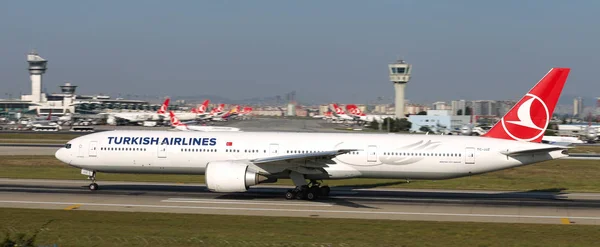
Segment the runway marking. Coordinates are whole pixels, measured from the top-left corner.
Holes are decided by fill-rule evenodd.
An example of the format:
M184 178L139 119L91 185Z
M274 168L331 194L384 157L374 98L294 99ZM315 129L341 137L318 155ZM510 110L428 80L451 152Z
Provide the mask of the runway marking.
M82 206L80 205L82 204L75 204L70 206L69 206L65 208L64 209L64 210L68 211L70 210L77 209Z
M436 198L404 198L384 197L357 197L337 196L332 196L329 198L340 199L355 199L376 200L397 201L434 201L455 202L463 202L466 200L464 199L456 199Z
M357 214L390 215L412 215L435 216L449 216L472 217L514 218L526 218L549 219L557 219L566 218L566 216L540 215L521 215L499 214L475 214L453 213L432 213L412 212L390 211L370 211L348 210L325 210L293 209L261 208L247 208L225 207L190 206L159 205L141 204L118 204L96 203L72 202L53 202L31 201L0 201L0 203L29 204L67 205L78 204L85 206L125 207L161 208L192 209L243 211L260 211L283 212L296 212L319 213L334 213ZM600 220L600 217L596 216L575 216L568 219L594 220Z
M161 200L161 202L184 203L194 203L217 204L230 204L253 205L260 205L283 206L307 206L328 207L333 206L333 204L325 203L278 203L271 201L250 201L244 200L222 199L206 199L184 198L170 198L166 200Z
M570 222L569 218L562 218L560 219L562 224L571 224L571 222Z

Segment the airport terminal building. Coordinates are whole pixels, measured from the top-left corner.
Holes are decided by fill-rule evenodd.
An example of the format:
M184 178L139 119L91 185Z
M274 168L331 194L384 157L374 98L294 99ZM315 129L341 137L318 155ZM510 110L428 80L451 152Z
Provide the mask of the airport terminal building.
M113 99L109 96L101 95L77 95L76 92L77 87L68 82L60 86L60 93L45 94L42 90L42 76L47 70L47 61L34 52L27 54L28 70L30 75L31 85L31 94L25 95L21 95L20 99L0 99L0 111L2 116L9 117L17 116L17 119L22 114L26 114L45 115L51 113L58 116L70 114L96 114L101 112L122 111L155 111L161 106L158 104L150 104L146 101L141 100Z

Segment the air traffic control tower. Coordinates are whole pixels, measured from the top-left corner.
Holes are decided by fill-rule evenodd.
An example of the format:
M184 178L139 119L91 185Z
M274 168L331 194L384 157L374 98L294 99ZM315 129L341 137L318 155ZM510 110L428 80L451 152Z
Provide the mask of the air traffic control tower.
M399 60L395 63L389 64L389 69L390 81L393 82L395 90L395 114L396 118L405 118L405 89L406 85L410 79L411 65L406 63L404 60Z
M32 52L27 55L27 61L29 65L29 70L31 82L31 87L32 91L30 100L35 103L42 102L43 99L42 94L42 74L44 74L47 68L47 61L34 52Z

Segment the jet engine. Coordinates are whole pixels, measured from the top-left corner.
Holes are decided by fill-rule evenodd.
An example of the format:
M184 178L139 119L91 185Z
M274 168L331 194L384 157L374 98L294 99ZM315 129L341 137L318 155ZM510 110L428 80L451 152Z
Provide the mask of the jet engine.
M585 137L588 141L589 142L595 142L598 137L598 135L596 129L590 126L587 126L585 130Z
M469 136L473 134L473 126L471 125L465 125L461 127L460 132L461 130L461 135L469 135Z
M206 168L205 178L208 189L214 192L245 192L250 186L255 185L268 180L268 178L259 174L251 169L247 164L228 161L222 161L220 162L210 162Z

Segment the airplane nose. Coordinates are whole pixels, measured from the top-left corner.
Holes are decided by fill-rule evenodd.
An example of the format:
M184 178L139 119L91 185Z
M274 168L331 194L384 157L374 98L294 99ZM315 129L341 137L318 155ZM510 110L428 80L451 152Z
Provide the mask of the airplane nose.
M55 156L57 159L65 163L70 164L71 160L71 156L67 149L63 147L56 151Z

